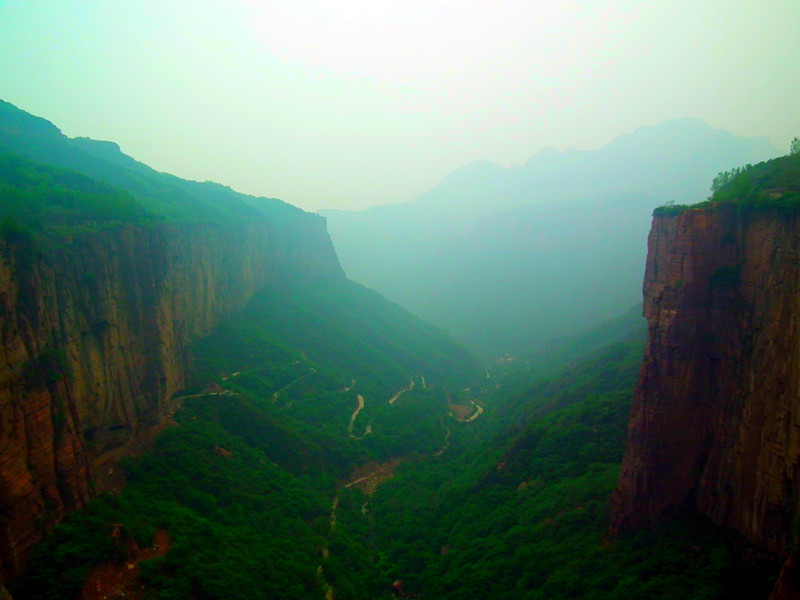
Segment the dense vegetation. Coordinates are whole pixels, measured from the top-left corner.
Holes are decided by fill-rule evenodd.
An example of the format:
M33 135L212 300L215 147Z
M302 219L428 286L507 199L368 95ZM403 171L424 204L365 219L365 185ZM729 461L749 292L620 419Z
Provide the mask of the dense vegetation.
M243 312L196 345L197 382L215 380L213 387L185 399L175 426L160 437L153 453L125 465L129 485L122 495L102 497L58 527L38 551L28 572L14 590L19 599L74 597L92 566L111 557L128 560L126 538L151 545L155 529L167 529L174 542L167 556L142 562L140 584L157 598L321 598L332 585L336 599L388 598L397 593L423 598L632 598L742 598L765 593L775 568L768 559L754 560L707 524L689 516L667 521L658 528L615 540L607 538L606 504L618 474L632 389L642 346L640 331L550 375L516 373L483 389L474 386L471 393L485 405L486 415L472 423L459 422L448 415L448 389L435 385L438 341L428 337L427 389L420 382L391 406L386 400L393 386L415 377L414 349L396 342L395 334L370 332L368 324L399 309L365 302L372 294L349 285L323 291L330 303L327 311L317 311L309 290L259 297ZM357 465L390 458L403 458L394 478L384 482L372 497L344 484ZM359 416L353 435L348 428L357 392L366 396L373 434L367 435ZM124 536L109 536L122 524Z
M38 548L27 574L16 586L16 598L60 599L75 597L92 566L113 557L128 558L122 540L110 538L114 526L120 524L142 545L151 545L155 529L166 528L175 542L167 555L143 566L144 582L158 590L158 598L309 598L316 587L316 564L326 531L335 472L305 466L302 454L285 461L287 450L302 451L304 447L295 445L292 432L281 432L279 422L262 406L255 406L237 397L226 397L224 403L212 396L191 400L178 416L178 426L162 435L154 451L128 468L129 485L123 495L102 497L64 523Z
M692 206L671 204L660 207L653 212L657 215L668 215L677 214L689 208L705 208L736 207L740 212L767 211L787 215L796 214L800 206L800 152L752 165L748 165L720 173L711 185L712 194L707 201Z
M630 367L641 360L641 343L632 341L602 352L578 367L536 385L523 394L528 406L518 404L516 409L539 415L476 447L405 468L378 490L370 505L375 524L377 563L392 565L391 575L404 581L405 588L423 598L461 598L465 597L549 599L566 598L749 598L767 595L776 565L768 561L744 568L730 541L708 524L688 515L663 522L660 527L618 539L608 539L607 500L618 478L635 370Z
M190 349L195 364L191 385L176 402L183 406L149 453L119 464L128 485L119 495L103 495L53 530L37 550L26 573L11 586L16 599L76 598L97 565L135 566L139 553L167 535L169 551L138 563L135 586L114 593L164 599L251 598L321 599L412 598L721 598L766 596L776 565L690 515L679 515L656 528L609 540L606 502L617 478L631 394L641 357L643 326L635 311L608 325L485 364L481 373L470 355L443 334L373 292L347 281L334 281L311 288L298 285L258 293L247 306ZM0 154L1 234L24 245L32 236L124 222L177 219L284 218L299 212L279 202L242 196L218 185L189 182L153 171L122 154L114 144L67 139L50 124L1 103L0 148L62 166L49 168L16 154ZM793 207L798 162L792 157L750 167L725 179L711 200ZM68 377L59 349L47 347L29 367L29 378ZM727 286L737 273L719 272L716 285ZM499 314L506 327L517 328L513 315Z
M298 287L258 295L242 313L231 318L194 346L196 389L188 391L174 426L162 435L152 453L126 465L128 486L122 495L102 497L58 527L38 551L26 576L16 583L17 598L73 598L93 566L109 558L129 560L126 540L132 536L141 545L151 545L153 531L166 528L174 542L167 556L142 563L143 583L161 598L319 598L328 585L336 585L337 597L346 597L343 590L371 590L385 581L358 567L366 555L359 529L350 534L344 522L360 512L349 502L357 490L343 491L340 526L331 530L331 502L354 467L375 460L435 454L445 443L448 381L468 378L476 371L471 358L444 335L368 290L346 281L310 289ZM391 406L387 401L412 381L417 383ZM323 575L316 572L324 549L331 548ZM359 394L366 401L362 412L354 419ZM122 525L125 536L110 537Z
M68 231L80 226L93 226L113 222L132 222L144 220L149 216L130 194L70 170L42 165L13 154L0 154L0 218L9 232L15 225L36 231L45 230Z
M360 444L372 457L383 459L412 452L430 452L439 447L444 431L440 423L446 412L445 390L452 390L459 383L475 377L477 369L471 356L442 333L371 291L343 279L309 288L295 287L280 291L260 292L244 311L226 322L194 349L199 381L237 372L225 385L236 391L271 398L274 404L300 422L326 433L332 425L338 434L345 431L360 439ZM396 392L412 385L416 386L403 395L403 401L390 406L388 402ZM349 426L360 395L365 405Z
M40 163L71 170L125 191L148 213L162 219L186 221L222 221L263 216L274 218L291 218L303 212L277 199L251 197L216 183L188 181L165 173L160 173L122 153L116 144L83 138L68 139L50 122L27 113L0 99L0 153L12 153Z

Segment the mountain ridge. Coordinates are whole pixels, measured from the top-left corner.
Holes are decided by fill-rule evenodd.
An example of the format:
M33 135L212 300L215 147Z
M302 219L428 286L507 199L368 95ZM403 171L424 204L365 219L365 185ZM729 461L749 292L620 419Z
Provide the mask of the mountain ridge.
M55 125L40 117L36 117L0 99L0 149L22 155L36 162L70 169L127 190L150 212L161 218L188 220L214 220L265 215L299 215L305 211L274 198L255 197L239 193L221 184L191 181L158 171L124 154L116 143L85 138L67 138Z
M33 549L52 526L97 494L99 475L110 474L116 459L138 443L139 435L166 422L180 403L179 394L190 382L193 364L189 346L250 305L255 298L339 283L357 298L351 311L370 311L405 324L373 345L361 344L362 353L384 353L373 362L394 367L393 378L405 385L407 372L426 359L406 346L430 344L445 372L450 361L470 360L468 355L450 341L448 337L371 292L347 285L323 218L275 200L245 196L217 184L191 182L157 172L121 153L116 143L65 138L53 124L0 103L0 191L5 201L0 208L0 373L0 501L5 517L0 523L0 575L5 579L21 573ZM353 326L345 313L341 327Z
M712 177L733 165L760 161L777 153L764 138L740 138L695 119L678 119L621 136L598 151L544 151L529 158L525 165L506 168L489 161L475 161L453 172L435 187L404 204L385 205L358 212L319 211L328 218L328 226L343 267L350 278L376 290L428 320L450 331L456 338L484 356L527 353L526 344L511 333L496 335L504 327L499 314L529 312L520 329L537 342L582 328L618 315L600 309L594 316L590 307L567 309L562 302L547 297L574 298L576 291L561 287L557 271L547 274L552 283L538 289L532 284L524 295L513 295L519 280L541 257L534 250L512 252L506 240L515 238L517 228L534 228L539 214L562 212L553 229L564 232L569 223L590 232L592 223L588 213L595 210L596 232L606 232L591 254L601 269L632 260L643 266L650 211L663 203L676 200L689 203L704 200ZM639 299L642 270L630 269L628 277L610 286L599 281L576 292L587 298L619 297L619 307L629 307ZM593 278L598 271L580 272L575 267L583 257L557 238L542 231L539 248L554 256L562 256L563 282ZM486 320L486 311L478 311L472 299L475 294L489 298L497 314L488 329L465 325ZM497 250L486 240L489 225L507 224L493 232ZM463 256L464 247L477 248L483 245L487 252ZM556 327L545 327L535 314L547 314ZM580 226L572 214L586 212ZM501 270L510 274L501 281L495 275Z

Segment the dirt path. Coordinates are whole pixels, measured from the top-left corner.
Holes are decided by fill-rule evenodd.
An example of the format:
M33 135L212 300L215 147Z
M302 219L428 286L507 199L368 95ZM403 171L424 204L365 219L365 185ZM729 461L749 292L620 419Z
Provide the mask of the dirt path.
M473 421L479 417L484 411L484 409L479 405L472 401L472 403L476 410L470 417L464 421L468 423Z
M336 511L338 507L339 495L337 494L334 498L332 503L331 510L331 519L330 526L332 530L335 527L336 523ZM325 551L327 555L327 547Z
M300 381L304 379L316 371L312 368L310 372L303 375L290 382L286 385L274 393L272 397L272 403L274 404L277 400L280 394L287 390L294 385Z
M343 486L346 488L355 487L368 495L372 495L380 484L392 477L397 467L403 462L403 458L398 458L382 463L371 462L354 471L349 482Z
M354 471L349 481L343 488L355 487L368 495L372 495L380 484L393 476L397 467L403 459L393 459L385 463L368 463ZM334 600L333 587L325 578L323 565L319 565L316 571L318 582L325 591L325 599ZM336 512L339 502L339 494L337 493L332 502L331 507L330 530L334 529L337 521ZM321 548L322 561L328 561L330 554L327 544ZM366 514L366 502L362 508L362 513ZM364 402L362 398L360 405Z
M357 401L358 403L357 407L351 415L350 420L348 426L348 434L351 438L356 439L352 433L354 425L355 420L360 412L365 406L365 402L363 396L359 394L357 397ZM372 428L368 426L370 432Z
M388 402L392 406L399 398L402 394L413 389L415 384L413 378L412 378L408 386L398 391ZM423 388L424 386L424 378L423 380Z
M452 414L456 421L467 423L471 422L478 418L485 410L472 399L469 404L448 404L448 409Z
M471 404L448 404L447 407L450 412L455 420L461 422L465 421L473 412L474 410Z
M153 546L142 549L138 548L131 539L126 545L130 556L128 560L123 562L109 562L95 566L91 571L83 587L80 600L96 600L137 599L146 597L146 588L139 580L139 563L145 560L165 556L171 547L172 541L167 531L162 529L156 532Z
M449 440L451 432L449 426L444 426L445 430L445 435L442 447L438 451L433 454L433 456L439 456L443 454L447 450L449 446Z
M217 391L210 391L196 394L180 396L171 400L170 417L179 409L181 405L180 401L186 399L203 397L208 396L233 396L238 395L235 391L224 389L221 391L217 385Z

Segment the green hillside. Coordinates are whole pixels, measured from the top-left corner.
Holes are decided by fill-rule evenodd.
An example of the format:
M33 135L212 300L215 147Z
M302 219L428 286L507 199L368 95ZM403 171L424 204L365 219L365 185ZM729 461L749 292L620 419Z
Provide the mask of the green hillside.
M220 325L212 335L198 343L193 350L199 381L212 380L243 393L273 398L273 405L281 407L285 414L328 435L333 425L340 435L347 430L360 394L365 404L353 422L350 433L363 438L358 445L373 457L383 459L416 451L432 451L439 447L444 432L439 422L446 412L446 396L477 377L477 367L473 357L444 334L374 292L343 279L319 285L258 294L243 312ZM389 405L391 397L413 383L403 401ZM370 435L363 434L369 425Z
M96 226L100 224L115 222L140 222L153 217L134 198L131 194L71 170L39 164L14 154L0 154L0 218L7 220L12 219L21 225L33 230L61 231L87 225Z
M336 561L350 562L366 542L359 533L330 528L331 502L355 467L372 461L431 456L443 446L448 426L447 399L454 384L475 378L476 369L471 357L442 334L369 290L345 281L314 289L290 288L279 294L261 293L243 310L193 347L196 389L187 391L175 419L177 424L161 436L151 454L123 465L129 485L121 495L100 498L59 526L39 548L26 575L14 587L15 598L61 598L76 594L92 567L112 557L131 561L129 538L141 546L152 545L156 530L167 530L173 541L169 554L142 564L140 584L163 598L322 598L325 585L336 585L337 597L347 597L341 590L385 587L382 578L366 581L364 573L325 565L325 575L317 574L324 548L330 547ZM412 381L417 383L393 405L388 400ZM360 396L364 401L363 413L354 419ZM122 538L109 537L122 526Z
M641 341L620 343L595 353L576 366L513 394L503 406L515 416L500 433L458 453L448 453L434 460L407 465L379 489L368 505L375 543L375 562L387 566L390 578L403 580L406 592L422 598L453 599L477 595L485 599L634 598L661 599L766 597L779 567L776 558L754 553L747 545L689 514L665 520L659 527L615 540L608 537L607 501L616 483L623 451L631 396L642 349Z
M191 370L188 387L171 399L177 408L158 438L135 443L136 452L99 476L112 478L114 494L103 494L54 528L36 550L27 571L9 585L15 600L91 597L156 599L352 599L427 598L546 599L573 598L719 599L765 597L776 576L778 560L689 513L672 515L656 527L611 540L606 503L618 477L633 390L643 351L643 327L638 311L552 342L526 343L527 352L517 357L505 355L481 366L446 334L369 289L338 277L303 285L287 281L256 294L245 307L186 348ZM218 185L189 182L155 172L121 154L113 144L65 138L50 124L0 104L0 214L4 236L47 241L74 230L124 222L245 219L256 216L292 217L303 213L280 202L245 197ZM795 164L774 161L736 174L726 185L746 185L756 176L763 192L751 204L791 199L796 190L781 188L783 172ZM530 334L499 308L495 316L522 341Z
M151 215L173 220L192 221L224 220L259 216L288 217L303 212L299 209L276 199L248 196L216 183L188 181L172 175L159 172L123 154L117 144L110 142L101 142L84 138L68 138L54 125L46 120L29 114L0 99L0 152L19 154L38 163L69 169L126 191Z

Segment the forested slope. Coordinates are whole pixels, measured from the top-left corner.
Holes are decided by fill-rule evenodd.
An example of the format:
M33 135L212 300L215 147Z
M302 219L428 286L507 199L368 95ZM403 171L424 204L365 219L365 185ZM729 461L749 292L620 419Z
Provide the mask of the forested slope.
M634 382L641 358L642 340L638 337L602 350L571 367L537 381L505 402L496 397L497 407L515 415L500 434L428 461L406 465L376 492L368 507L375 538L375 560L403 583L409 597L444 599L465 597L546 599L569 598L625 599L744 598L766 597L777 572L776 558L758 551L693 514L678 514L653 528L615 539L609 538L608 500L618 476Z
M432 456L444 446L449 424L448 401L455 384L477 377L473 358L443 334L370 291L344 280L314 287L292 286L256 295L246 308L219 324L211 334L191 346L194 368L191 387L172 402L181 407L148 454L117 466L102 480L115 495L104 496L67 520L38 548L28 572L11 588L16 598L63 598L75 595L82 586L107 586L115 565L137 564L135 576L124 585L129 594L144 589L163 598L222 597L322 598L331 585L339 598L349 597L345 590L370 590L365 597L388 591L384 578L336 565L358 564L365 556L366 538L331 526L331 504L356 467L410 457ZM171 540L169 553L140 562L158 531ZM348 510L345 500L340 515Z
M293 303L298 297L259 299L194 347L197 386L214 379L213 386L187 392L173 427L160 437L150 455L124 465L128 484L122 495L101 499L56 530L15 590L18 598L57 598L67 586L77 589L92 566L113 550L124 564L136 564L136 575L124 589L156 594L161 598L219 597L354 598L543 598L750 598L764 595L775 575L776 561L690 515L680 515L656 527L614 540L608 538L607 501L618 475L632 390L643 349L639 333L547 375L530 374L527 383L515 373L512 386L473 378L470 395L484 407L478 419L469 422L453 413L454 392L434 370L416 373L417 364L405 362L404 353L380 347L383 342L345 314L358 309L363 290L325 293L332 301L331 319ZM157 531L168 532L171 548L165 556L138 560L131 547L147 548ZM359 483L382 462L394 476L368 488ZM370 434L360 415L353 430L348 427L361 395L370 408ZM389 405L387 392L407 377L418 383ZM363 346L354 346L347 330L359 333Z

